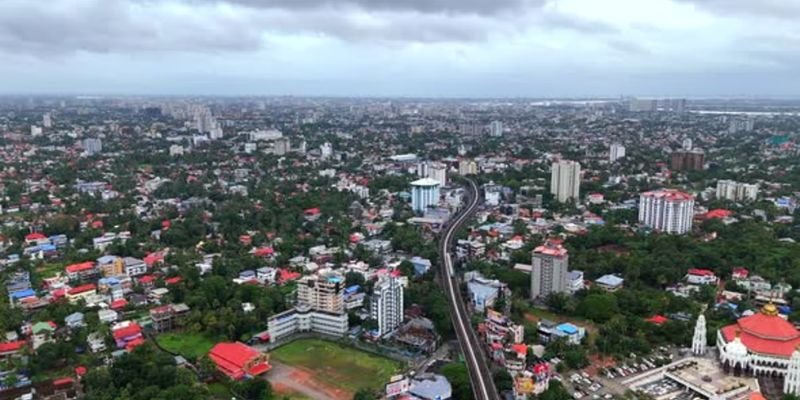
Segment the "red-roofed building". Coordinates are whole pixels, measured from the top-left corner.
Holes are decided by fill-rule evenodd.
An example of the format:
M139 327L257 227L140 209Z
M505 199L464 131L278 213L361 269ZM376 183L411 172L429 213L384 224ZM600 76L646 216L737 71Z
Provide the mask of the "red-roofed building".
M144 344L145 340L142 336L138 338L134 339L126 343L125 346L126 351L130 352L137 347L143 344Z
M699 269L693 268L688 270L686 277L688 283L697 285L708 284L717 284L717 278L713 271L706 269Z
M179 283L183 280L182 279L180 276L178 276L174 277L165 279L165 284L170 285L174 285Z
M67 291L66 296L70 303L76 303L78 300L87 298L87 297L95 295L97 292L96 284L90 283L71 288Z
M274 255L274 249L271 247L261 247L259 248L258 248L253 251L253 255L257 257L270 257Z
M732 279L735 280L742 280L747 279L749 275L749 271L745 268L741 267L735 267L737 268L733 268L732 275Z
M151 275L145 275L138 278L137 281L140 285L147 286L151 286L155 281L155 277Z
M646 321L655 325L662 325L668 321L668 320L669 319L662 315L654 315L646 320Z
M707 220L714 219L725 219L729 217L733 214L732 211L731 211L724 209L715 209L708 212L704 215L703 219Z
M55 379L52 381L52 385L56 387L61 387L72 386L75 382L75 380L71 377L65 377L61 378Z
M250 235L242 234L244 235L240 235L239 240L241 244L245 246L249 246L252 242L252 238Z
M694 207L695 199L693 195L673 189L663 189L640 194L639 211L639 222L644 225L654 230L668 233L681 234L691 231L694 214Z
M111 302L110 307L111 309L116 311L124 309L128 304L127 300L123 299L118 299Z
M26 244L30 245L33 244L41 244L50 242L46 235L43 234L39 232L35 232L28 234L25 236L25 240Z
M16 355L26 346L26 342L21 340L17 341L10 342L0 343L0 359Z
M525 358L527 355L528 347L527 345L523 343L518 343L520 344L512 344L511 349L521 358Z
M72 264L65 267L65 271L67 276L70 280L82 280L95 276L100 273L94 262L89 261L81 263Z
M777 307L771 303L764 306L760 312L740 319L735 323L719 329L717 333L717 346L722 364L732 369L736 368L744 372L756 374L772 374L785 375L791 355L800 345L800 331L791 323L780 316Z
M278 283L283 284L287 282L299 279L303 274L283 268L278 271Z
M139 343L134 345L135 346L142 343L137 342L143 338L141 327L137 323L128 321L116 325L112 330L112 334L114 338L117 348L126 348L131 343Z
M157 251L159 252L154 252L147 255L143 258L144 263L146 264L148 268L152 268L155 264L159 264L164 262L165 255L163 251Z
M270 370L271 366L268 362L268 355L244 344L239 342L223 342L215 345L209 352L209 357L215 364L220 372L234 380L238 380L248 377L252 377L260 375Z

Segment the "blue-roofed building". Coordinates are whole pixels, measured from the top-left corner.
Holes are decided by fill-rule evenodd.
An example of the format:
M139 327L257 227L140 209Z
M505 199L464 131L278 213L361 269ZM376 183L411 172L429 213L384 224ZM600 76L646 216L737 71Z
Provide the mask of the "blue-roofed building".
M255 271L253 270L244 270L239 273L239 279L243 281L247 281L256 280L257 275Z
M452 387L447 378L441 375L417 375L410 383L410 387L409 392L417 398L427 400L448 400L452 398Z
M476 312L483 313L486 308L493 308L497 299L505 295L507 289L506 285L498 280L491 280L483 277L480 273L474 271L465 274L465 280L467 280L467 287L470 303Z
M29 271L19 271L21 272L16 272L11 275L5 285L6 291L9 293L22 290L31 288L30 275Z
M414 272L417 277L423 275L429 271L432 265L431 261L427 259L417 256L413 256L409 261L414 267Z
M84 314L80 312L76 312L65 317L64 321L66 326L70 328L79 328L85 326L84 318Z
M622 288L624 283L624 279L616 275L611 274L607 274L594 281L597 287L603 290L610 292L614 292Z
M362 290L361 285L352 285L352 286L345 288L343 292L343 296L344 306L346 310L351 310L359 308L363 306L366 295Z
M361 288L360 285L353 285L344 289L344 293L345 295L357 293Z
M22 300L27 298L36 297L36 293L33 289L27 288L28 289L16 290L18 291L9 292L9 299L12 305L15 305Z
M116 261L117 257L118 256L109 255L105 255L100 257L96 260L98 264L102 265L114 263Z
M65 234L56 234L58 235L53 235L48 238L48 239L52 245L61 248L59 247L64 247L68 244L69 240Z
M586 334L585 328L569 323L564 323L558 324L548 320L541 320L539 324L537 332L540 340L543 343L548 343L553 340L560 338L563 338L568 344L579 345L585 336Z
M568 289L570 293L574 293L583 289L584 289L584 275L582 271L576 270L572 270L574 271L569 271L569 282Z

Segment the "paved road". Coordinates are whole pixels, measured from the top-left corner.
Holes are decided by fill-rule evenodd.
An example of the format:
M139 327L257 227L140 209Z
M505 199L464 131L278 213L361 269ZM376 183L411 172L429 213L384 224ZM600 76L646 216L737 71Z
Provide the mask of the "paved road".
M484 353L483 348L474 331L461 294L459 282L455 273L451 257L451 250L454 234L474 214L480 202L480 196L476 184L471 180L467 179L467 204L444 229L439 244L439 252L442 263L441 280L451 306L451 317L460 346L464 355L469 373L475 400L492 400L499 399Z

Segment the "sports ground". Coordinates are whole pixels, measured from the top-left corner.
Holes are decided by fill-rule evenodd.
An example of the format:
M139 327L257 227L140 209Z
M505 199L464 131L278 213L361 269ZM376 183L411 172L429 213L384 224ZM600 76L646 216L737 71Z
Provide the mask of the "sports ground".
M360 389L381 390L390 377L401 372L403 368L402 363L337 343L316 339L301 339L282 346L271 352L271 359L277 368L267 376L276 391L291 394L306 395L317 399L323 392L330 399L351 399L354 393ZM304 388L309 388L304 392L300 390Z

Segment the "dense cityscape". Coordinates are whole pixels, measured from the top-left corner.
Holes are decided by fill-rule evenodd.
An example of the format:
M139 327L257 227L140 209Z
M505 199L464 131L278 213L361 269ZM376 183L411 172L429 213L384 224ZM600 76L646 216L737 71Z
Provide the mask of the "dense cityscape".
M800 224L800 136L800 103L790 101L670 98L443 100L403 98L21 96L0 98L1 193L0 272L4 300L0 305L0 399L601 399L780 399L800 396Z

